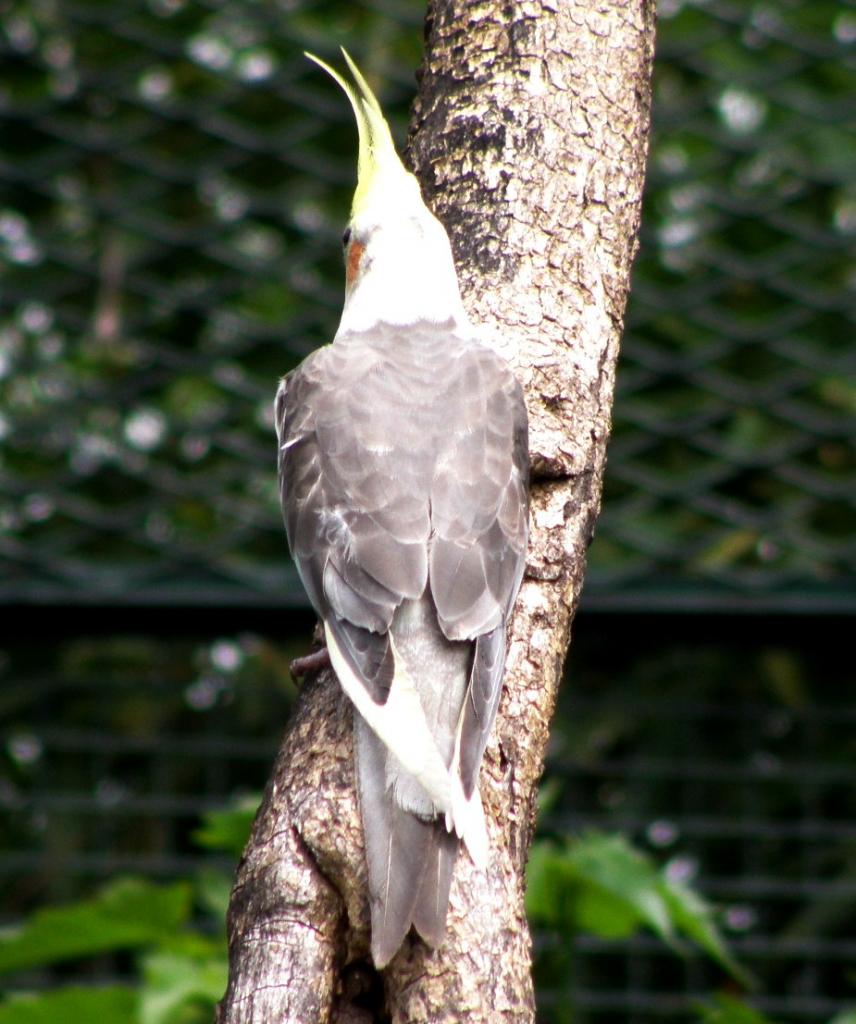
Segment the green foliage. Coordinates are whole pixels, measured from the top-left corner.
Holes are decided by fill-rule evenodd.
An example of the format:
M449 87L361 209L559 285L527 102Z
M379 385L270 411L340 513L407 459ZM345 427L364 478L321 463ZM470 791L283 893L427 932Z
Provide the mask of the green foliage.
M716 923L716 912L697 892L681 882L671 880L664 869L658 867L648 855L633 847L623 836L591 831L576 839L561 842L538 840L533 844L527 872L527 909L532 922L560 934L565 955L570 957L568 938L575 933L585 933L609 940L626 939L646 927L679 955L687 954L687 940L702 951L740 985L748 989L756 984L751 975L734 959ZM697 1024L779 1024L742 1000L720 992L697 1008ZM829 1024L856 1024L856 1011L839 1015ZM572 1008L566 1006L557 1018L571 1022L577 1020Z
M191 881L161 885L135 879L121 879L108 884L92 898L61 907L39 910L17 930L6 933L0 941L0 971L9 973L49 966L61 961L114 952L136 951L138 980L135 988L65 989L38 994L13 995L0 1005L0 1024L19 1024L60 1019L75 1022L124 1020L147 1024L196 1024L208 1020L227 983L227 954L222 929L230 883L222 872L204 870ZM533 921L564 931L580 929L611 938L627 937L640 927L648 927L680 953L680 937L692 940L741 982L746 977L729 954L713 920L712 911L696 892L669 880L653 863L621 837L591 833L563 845L545 841L535 843L529 866L528 908ZM237 854L245 844L258 798L244 798L229 808L208 814L194 838L204 848Z
M206 869L187 882L160 884L129 878L114 880L91 898L61 907L38 910L20 927L0 935L0 972L9 973L48 967L59 962L110 953L135 951L137 980L133 987L67 988L44 992L11 994L0 1005L0 1024L52 1024L59 1020L71 1024L208 1024L227 981L227 952L223 927L231 880L223 872ZM246 797L227 809L207 815L195 838L204 848L233 854L244 846L258 798Z
M712 1003L699 1008L700 1012L699 1024L776 1024L772 1020L747 1005L743 1002L726 995L718 995Z
M661 892L668 909L674 930L692 940L733 977L748 988L754 983L752 978L735 960L729 951L715 921L713 910L697 892L680 882L666 879L661 872Z
M51 992L17 994L6 999L0 1006L0 1024L56 1024L61 1021L65 1024L128 1024L135 1019L137 1004L137 995L133 988L121 986L108 986L96 988L71 986Z
M398 140L403 142L421 48L425 0L380 4L319 0L272 6L248 0L213 5L166 2L72 5L6 0L0 42L4 44L2 130L8 159L0 169L0 514L15 545L15 571L0 581L13 600L24 586L40 592L158 595L159 580L210 599L209 586L280 600L286 588L298 600L299 580L288 567L272 473L270 402L275 379L333 333L343 292L338 240L352 191L356 140L348 106L302 54L306 48L335 59L337 43L348 42L379 92ZM641 241L627 317L604 512L589 559L587 593L626 591L648 603L671 585L716 595L718 588L852 589L852 553L848 545L856 469L849 440L855 389L847 377L856 203L856 137L851 129L853 13L837 0L793 0L759 4L665 0L660 10L651 139ZM52 551L66 552L62 577L50 571ZM104 521L121 521L122 529L97 529Z
M224 950L219 942L207 957L198 957L172 952L154 953L144 958L142 966L143 973L138 1016L139 1024L170 1024L180 1022L187 1024L197 1019L201 1022L210 1020L212 1010L224 993L227 981L227 959Z
M203 870L190 881L162 885L127 877L110 883L92 898L57 908L40 909L20 927L0 935L0 972L10 974L100 954L134 951L137 977L133 986L68 987L38 992L13 992L0 1003L0 1024L92 1024L207 1024L227 984L227 950L222 928L231 881L221 871ZM591 832L565 843L541 840L533 844L528 873L527 907L532 921L565 936L580 930L608 939L624 939L642 928L649 928L680 956L687 940L695 944L742 985L750 979L728 950L716 924L714 911L693 889L672 880L647 856L620 836ZM208 850L240 852L246 841L258 798L245 797L225 810L209 813L194 838ZM698 1024L776 1024L743 1002L729 996L719 995L698 1009ZM844 1013L830 1024L856 1024L856 1014Z
M252 795L241 799L222 811L209 812L205 817L203 825L192 836L199 846L209 850L228 852L236 857L240 856L246 843L259 801L258 796Z
M187 922L191 908L191 887L186 881L166 886L136 879L125 878L109 883L93 898L61 907L39 910L19 929L0 935L0 973L7 973L107 952L147 947L165 942Z
M719 994L712 1002L699 1007L699 1013L698 1024L778 1024L778 1022L749 1006L744 1002L727 995ZM828 1024L856 1024L856 1009L838 1014Z
M577 839L558 844L547 840L534 843L528 867L527 909L534 922L565 932L582 931L608 939L625 939L646 926L678 953L685 952L681 938L691 940L741 984L748 985L749 977L730 954L716 925L713 910L697 892L678 882L673 881L643 853L632 847L623 836L590 832Z

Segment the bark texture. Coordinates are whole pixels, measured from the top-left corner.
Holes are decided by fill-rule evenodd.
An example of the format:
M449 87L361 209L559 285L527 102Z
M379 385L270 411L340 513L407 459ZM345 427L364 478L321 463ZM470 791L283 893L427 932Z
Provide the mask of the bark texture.
M328 671L307 684L280 753L238 875L229 913L230 981L217 1018L223 1024L346 1022L534 1021L529 935L523 903L524 868L534 826L536 786L543 767L548 731L599 503L619 340L638 228L647 144L654 11L647 0L435 0L429 5L425 52L409 154L428 201L450 232L466 306L496 348L510 360L527 392L533 471L530 553L512 624L503 697L480 777L492 851L487 871L477 871L465 853L459 856L452 887L446 942L437 952L410 938L380 978L368 966L366 873L355 791L350 704Z

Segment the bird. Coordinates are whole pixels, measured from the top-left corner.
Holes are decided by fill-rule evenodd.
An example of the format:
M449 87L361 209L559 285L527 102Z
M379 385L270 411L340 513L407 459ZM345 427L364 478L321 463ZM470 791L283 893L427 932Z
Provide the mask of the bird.
M479 770L502 690L507 622L523 579L528 535L529 470L527 413L522 390L508 363L482 339L464 309L448 234L424 202L416 177L404 167L377 99L351 56L342 48L353 84L317 56L305 54L337 82L350 102L358 127L357 185L344 238L345 299L334 341L315 350L279 382L275 403L281 501L289 547L308 598L321 620L329 661L353 707L357 790L366 852L372 959L379 970L389 963L412 928L429 947L438 947L444 939L452 875L461 842L478 868L488 864L489 843L478 783Z

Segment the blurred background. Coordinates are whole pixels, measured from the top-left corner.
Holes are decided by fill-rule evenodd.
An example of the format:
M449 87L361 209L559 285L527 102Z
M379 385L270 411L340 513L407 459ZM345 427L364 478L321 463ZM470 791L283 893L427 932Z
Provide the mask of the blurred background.
M278 378L334 333L342 298L340 239L353 185L356 143L349 107L301 51L330 56L345 42L375 84L402 144L421 51L424 5L416 0L146 0L0 0L0 926L29 922L0 960L8 986L67 1000L42 1017L20 1016L21 1002L0 1002L0 1021L94 1020L203 1021L222 987L222 912L236 855L295 696L286 664L307 648L313 621L288 558L277 502L271 402ZM856 499L854 315L856 284L856 6L836 0L660 0L652 146L642 234L621 361L605 494L547 768L532 907L540 1020L595 1024L690 1021L809 1024L856 1021L856 693L844 633L856 610ZM95 1017L78 984L103 986Z

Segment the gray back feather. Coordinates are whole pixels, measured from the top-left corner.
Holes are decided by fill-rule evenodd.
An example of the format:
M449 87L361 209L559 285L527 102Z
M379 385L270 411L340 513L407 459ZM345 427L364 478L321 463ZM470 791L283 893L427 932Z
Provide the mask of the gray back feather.
M404 599L420 597L429 582L441 626L448 639L475 639L503 623L519 586L526 547L528 462L525 409L520 388L504 361L490 350L444 326L428 324L405 329L380 324L373 332L346 335L309 356L286 380L279 393L276 410L283 508L290 545L309 596L318 611L379 634L388 629L396 608Z
M520 387L503 359L450 325L424 324L402 328L382 324L370 332L347 334L309 356L280 386L276 406L282 505L291 550L311 602L333 632L354 673L378 705L387 701L395 671L390 640L398 608L423 596L443 639L473 644L460 738L460 773L466 795L471 796L501 693L506 621L523 576L528 524L528 468L527 417ZM369 871L373 956L380 967L395 953L412 921L428 943L441 941L458 840L437 821L423 820L398 806L389 787L386 749L357 715L357 737L361 805ZM416 685L427 688L445 685L436 670Z

